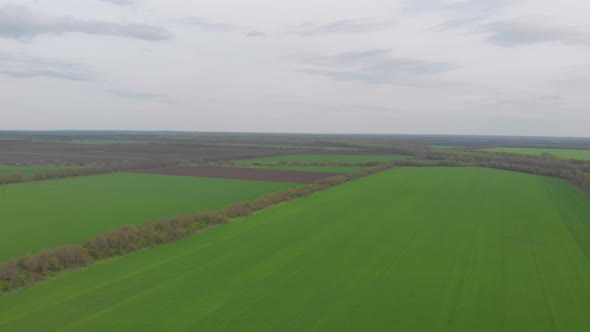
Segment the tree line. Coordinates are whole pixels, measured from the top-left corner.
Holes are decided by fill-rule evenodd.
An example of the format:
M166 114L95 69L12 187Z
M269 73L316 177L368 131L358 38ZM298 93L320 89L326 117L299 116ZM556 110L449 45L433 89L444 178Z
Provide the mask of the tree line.
M590 163L582 161L562 160L547 154L539 156L530 156L510 154L487 152L449 151L443 152L433 152L425 156L425 158L434 161L433 166L459 166L482 167L492 168L527 173L535 175L556 177L570 181L574 185L587 194L590 194Z
M27 179L22 173L14 172L13 173L2 175L0 175L0 185L10 184L14 183L18 183L27 181Z
M0 185L34 181L84 176L101 174L118 172L157 168L177 165L177 162L165 162L145 161L135 162L125 162L102 164L93 164L85 166L67 167L56 169L41 169L37 171L29 178L18 172L16 172L0 176Z

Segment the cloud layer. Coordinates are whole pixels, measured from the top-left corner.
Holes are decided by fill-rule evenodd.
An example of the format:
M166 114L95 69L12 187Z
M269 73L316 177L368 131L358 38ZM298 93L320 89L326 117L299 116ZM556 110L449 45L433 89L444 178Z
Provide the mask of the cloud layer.
M563 26L554 26L537 21L521 20L499 20L480 24L475 27L477 31L485 35L488 40L496 45L508 47L550 42L555 42L574 45L590 45L590 34L576 29Z
M100 1L113 4L115 5L126 6L131 6L135 4L135 1L133 0L98 0Z
M498 46L507 47L521 46L540 43L555 42L574 45L590 45L590 33L584 31L577 28L545 22L539 19L533 19L524 17L501 17L510 13L510 7L523 1L519 0L489 0L483 1L471 0L463 1L427 0L406 1L405 11L413 15L420 15L435 14L444 17L444 23L437 25L434 29L440 31L455 29L465 29L482 36L488 41Z
M481 134L590 136L589 94L590 69L590 2L575 0L495 0L387 0L345 1L228 0L210 1L162 0L101 0L79 1L0 0L0 115L5 129L152 129L230 131Z
M331 34L339 34L362 33L376 31L386 27L390 24L367 19L345 19L322 24L306 23L296 26L291 29L291 33L303 36L311 36Z
M200 29L205 31L222 32L228 32L241 30L245 28L237 25L225 23L211 21L201 17L190 16L192 17L185 17L178 19L178 21L189 26Z
M177 104L178 102L172 100L167 96L162 94L158 94L142 92L138 91L123 89L106 89L105 92L118 97L126 99L142 101L153 101L171 104Z
M88 66L77 63L54 59L22 54L8 54L0 53L0 75L16 78L47 78L62 79L74 81L89 81L95 79L95 74Z
M419 85L424 86L429 85L429 80L439 74L452 70L454 65L450 63L426 61L424 60L400 57L393 55L391 51L386 49L376 49L356 52L348 52L326 56L305 58L304 60L307 64L315 66L317 68L309 68L302 70L307 73L326 76L338 80L346 80L359 81L371 84L384 84L408 86L414 86Z
M150 41L164 40L168 40L173 37L172 33L167 29L153 25L128 23L114 23L106 21L80 19L64 16L60 17L46 16L38 14L27 7L21 6L6 6L0 9L0 37L19 39L31 39L43 35L58 35L68 33L81 33L85 34L134 38Z

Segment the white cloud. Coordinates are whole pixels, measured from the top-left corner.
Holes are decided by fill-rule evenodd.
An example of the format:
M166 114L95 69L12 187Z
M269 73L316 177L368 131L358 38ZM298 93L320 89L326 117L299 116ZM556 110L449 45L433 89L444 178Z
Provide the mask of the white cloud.
M189 16L178 19L177 21L185 24L205 31L222 32L228 32L245 29L242 27L237 25L226 23L221 22L211 21L202 17Z
M387 27L391 24L387 22L380 22L369 19L343 19L335 21L320 24L308 23L304 23L294 27L291 29L291 33L297 34L303 36L312 36L320 35L341 34L364 33L380 30Z
M126 6L131 6L135 4L135 1L133 0L98 0L100 1L113 4L115 5Z
M310 66L302 71L307 73L326 76L336 80L344 80L359 81L371 84L384 84L408 86L422 86L431 85L435 76L453 69L454 65L450 63L425 61L420 59L404 58L393 55L390 50L377 49L363 51L342 53L328 56L314 57L303 59Z
M29 8L24 6L5 6L0 9L0 37L22 39L30 39L42 35L52 34L57 35L67 33L80 33L94 35L116 36L134 38L153 41L171 39L172 35L167 29L152 25L132 23L115 23L107 21L97 20L88 20L64 16L59 17L40 15Z
M0 75L16 78L37 78L41 77L48 78L63 79L77 81L88 81L94 79L95 75L92 70L88 66L77 63L55 59L45 58L40 56L21 54L4 54L0 53Z

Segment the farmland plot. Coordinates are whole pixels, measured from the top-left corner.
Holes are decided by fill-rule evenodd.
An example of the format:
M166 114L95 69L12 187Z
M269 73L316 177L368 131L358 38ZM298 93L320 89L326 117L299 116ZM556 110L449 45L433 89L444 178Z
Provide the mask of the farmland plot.
M133 224L137 225L167 217L220 208L235 202L257 198L269 193L282 190L299 185L288 183L282 183L189 177L183 178L173 176L120 173L112 174L5 185L0 193L0 262L13 257L35 252L45 248L52 248L85 240L123 225Z
M291 202L274 207L235 222L171 244L103 262L86 269L64 274L28 289L0 297L0 331L10 331L391 331L554 331L581 332L590 330L590 200L567 182L561 180L496 170L469 168L401 168L358 180Z
M539 156L544 153L548 153L553 155L558 158L564 159L581 160L590 160L590 150L572 149L562 149L540 148L521 148L501 147L496 148L484 149L484 151L510 153L514 154L533 155Z

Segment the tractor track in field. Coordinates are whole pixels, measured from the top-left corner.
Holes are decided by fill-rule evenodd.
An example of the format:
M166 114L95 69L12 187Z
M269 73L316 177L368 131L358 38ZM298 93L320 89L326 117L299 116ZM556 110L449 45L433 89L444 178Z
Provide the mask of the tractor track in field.
M475 234L471 238L469 245L466 251L467 253L463 265L459 279L459 283L454 297L452 306L447 325L446 330L448 332L452 331L454 326L457 307L460 301L463 291L464 285L464 281L472 259L473 251L475 244Z
M533 260L535 266L541 289L549 322L551 331L554 332L556 331L556 327L549 297L547 293L543 276L539 265L537 256L535 246L531 241L531 252ZM530 239L530 233L529 236Z
M554 319L554 315L551 307L551 303L545 285L545 283L538 259L537 253L535 249L538 241L533 241L530 231L528 223L526 228L527 237L531 252L532 259L533 261L540 286L545 306L547 317L549 321L550 329L552 332L556 332L556 327Z
M567 228L569 232L582 250L582 252L587 259L590 260L590 252L584 244L585 242L580 236L581 232L573 227L570 223L566 222ZM548 191L552 201L555 201L558 195L555 191L555 189L551 187ZM570 216L566 215L562 209L558 210L560 216L561 216L562 220L566 220L570 219ZM586 291L585 294L584 299L587 304L590 304L590 292ZM580 271L576 269L576 273L579 278L583 280L586 278L580 275ZM587 224L580 225L587 231L590 231ZM585 287L585 289L590 289L589 287Z
M470 259L468 257L462 268L458 286L453 301L453 303L446 330L448 332L452 331L454 323L456 312L457 307L462 294L463 286L465 277L469 264Z
M505 305L505 301L506 273L505 265L506 257L506 252L504 243L501 243L501 268L500 266L501 271L500 292L500 331L503 332L505 331L506 314ZM504 219L502 219L501 226L501 239L506 239L505 232L505 228Z

